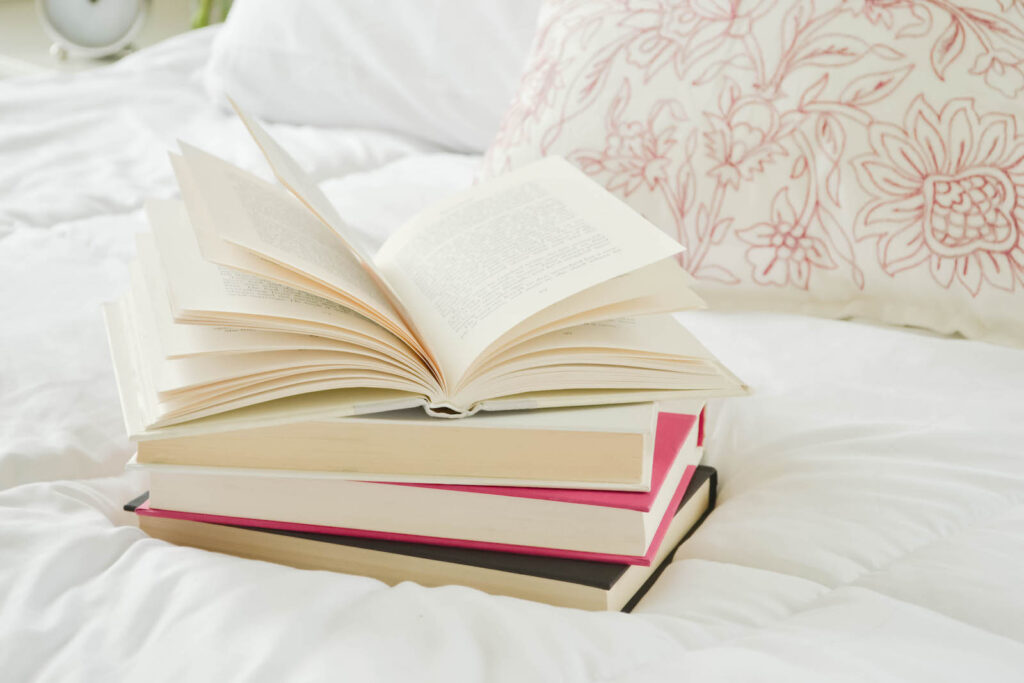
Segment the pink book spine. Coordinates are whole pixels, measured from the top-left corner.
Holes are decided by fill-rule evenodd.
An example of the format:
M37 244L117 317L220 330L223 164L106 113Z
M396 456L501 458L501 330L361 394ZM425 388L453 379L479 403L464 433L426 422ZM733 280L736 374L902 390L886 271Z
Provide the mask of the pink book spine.
M660 547L669 526L696 470L695 466L688 466L645 555L641 556L630 556L508 544L384 532L224 516L157 509L151 508L147 502L137 508L136 513L140 515L245 527L376 539L466 548L482 550L595 561L600 562L649 566Z

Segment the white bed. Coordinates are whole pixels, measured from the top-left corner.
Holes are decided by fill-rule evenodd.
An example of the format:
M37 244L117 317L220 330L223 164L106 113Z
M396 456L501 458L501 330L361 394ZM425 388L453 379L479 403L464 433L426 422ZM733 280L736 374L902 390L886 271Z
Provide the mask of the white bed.
M692 314L685 321L757 394L714 405L706 459L721 471L720 507L688 543L633 614L587 613L491 596L458 587L427 589L409 583L390 588L367 578L293 569L177 547L147 538L120 505L146 488L145 480L122 469L132 450L125 439L98 306L124 289L134 233L145 229L141 200L175 191L165 153L179 137L256 170L260 162L239 123L209 103L199 82L214 29L185 35L108 68L76 77L0 82L0 678L6 681L51 680L534 680L1015 681L1024 675L1024 351L864 324L769 314ZM321 181L348 220L378 238L417 207L470 182L478 158L448 154L387 132L275 126L270 129Z

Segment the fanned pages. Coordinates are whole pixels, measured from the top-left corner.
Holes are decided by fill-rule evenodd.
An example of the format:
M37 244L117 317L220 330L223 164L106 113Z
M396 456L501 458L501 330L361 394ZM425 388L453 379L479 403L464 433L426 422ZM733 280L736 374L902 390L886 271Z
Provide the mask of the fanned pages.
M362 414L421 405L433 416L460 417L477 411L604 404L739 394L747 390L669 314L703 306L674 257L683 248L561 158L550 158L465 191L425 210L397 230L373 256L299 166L251 118L242 117L283 185L270 183L188 145L171 159L183 200L150 201L146 208L153 234L140 236L129 292L105 311L128 431L135 438L230 429L279 421Z

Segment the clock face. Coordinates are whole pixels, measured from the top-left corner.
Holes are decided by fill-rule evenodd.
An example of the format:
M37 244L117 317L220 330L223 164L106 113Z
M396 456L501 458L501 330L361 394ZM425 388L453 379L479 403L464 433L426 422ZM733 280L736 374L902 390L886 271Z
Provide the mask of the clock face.
M44 21L55 34L72 46L90 49L98 49L123 45L138 28L145 15L145 0L39 0L39 7Z

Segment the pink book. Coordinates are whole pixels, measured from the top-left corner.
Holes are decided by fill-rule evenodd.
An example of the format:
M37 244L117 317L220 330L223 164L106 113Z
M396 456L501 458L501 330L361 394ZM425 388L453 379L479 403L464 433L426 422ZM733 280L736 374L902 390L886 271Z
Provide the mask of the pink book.
M648 492L372 482L336 481L336 487L350 494L361 486L374 487L372 501L402 500L402 489L418 489L417 503L408 510L409 522L421 523L432 505L464 506L466 523L480 527L471 538L460 538L455 534L401 533L407 527L398 519L392 519L390 528L368 528L364 525L310 523L309 519L283 519L290 512L284 505L276 515L232 514L231 506L218 499L218 490L208 484L218 476L193 477L164 482L159 474L152 479L153 490L158 493L162 484L207 486L206 492L193 498L209 509L197 511L193 508L171 509L153 508L148 502L136 507L137 514L211 523L308 533L338 535L627 564L650 565L693 476L703 438L703 415L659 414L653 457L651 488ZM536 520L539 526L566 525L592 540L582 540L573 548L541 543L535 544L486 540L500 534L500 525L516 523L516 501L551 501L560 505L544 507L551 511L548 519ZM587 509L601 507L621 516L638 537L630 540L633 552L602 550L602 527L588 522L598 516ZM501 497L507 505L508 514L486 516L479 504L494 496ZM353 496L339 493L323 504L334 508ZM268 486L264 476L222 490L245 490L245 483ZM522 539L528 533L513 529L508 534ZM267 495L257 494L249 497L267 503Z

